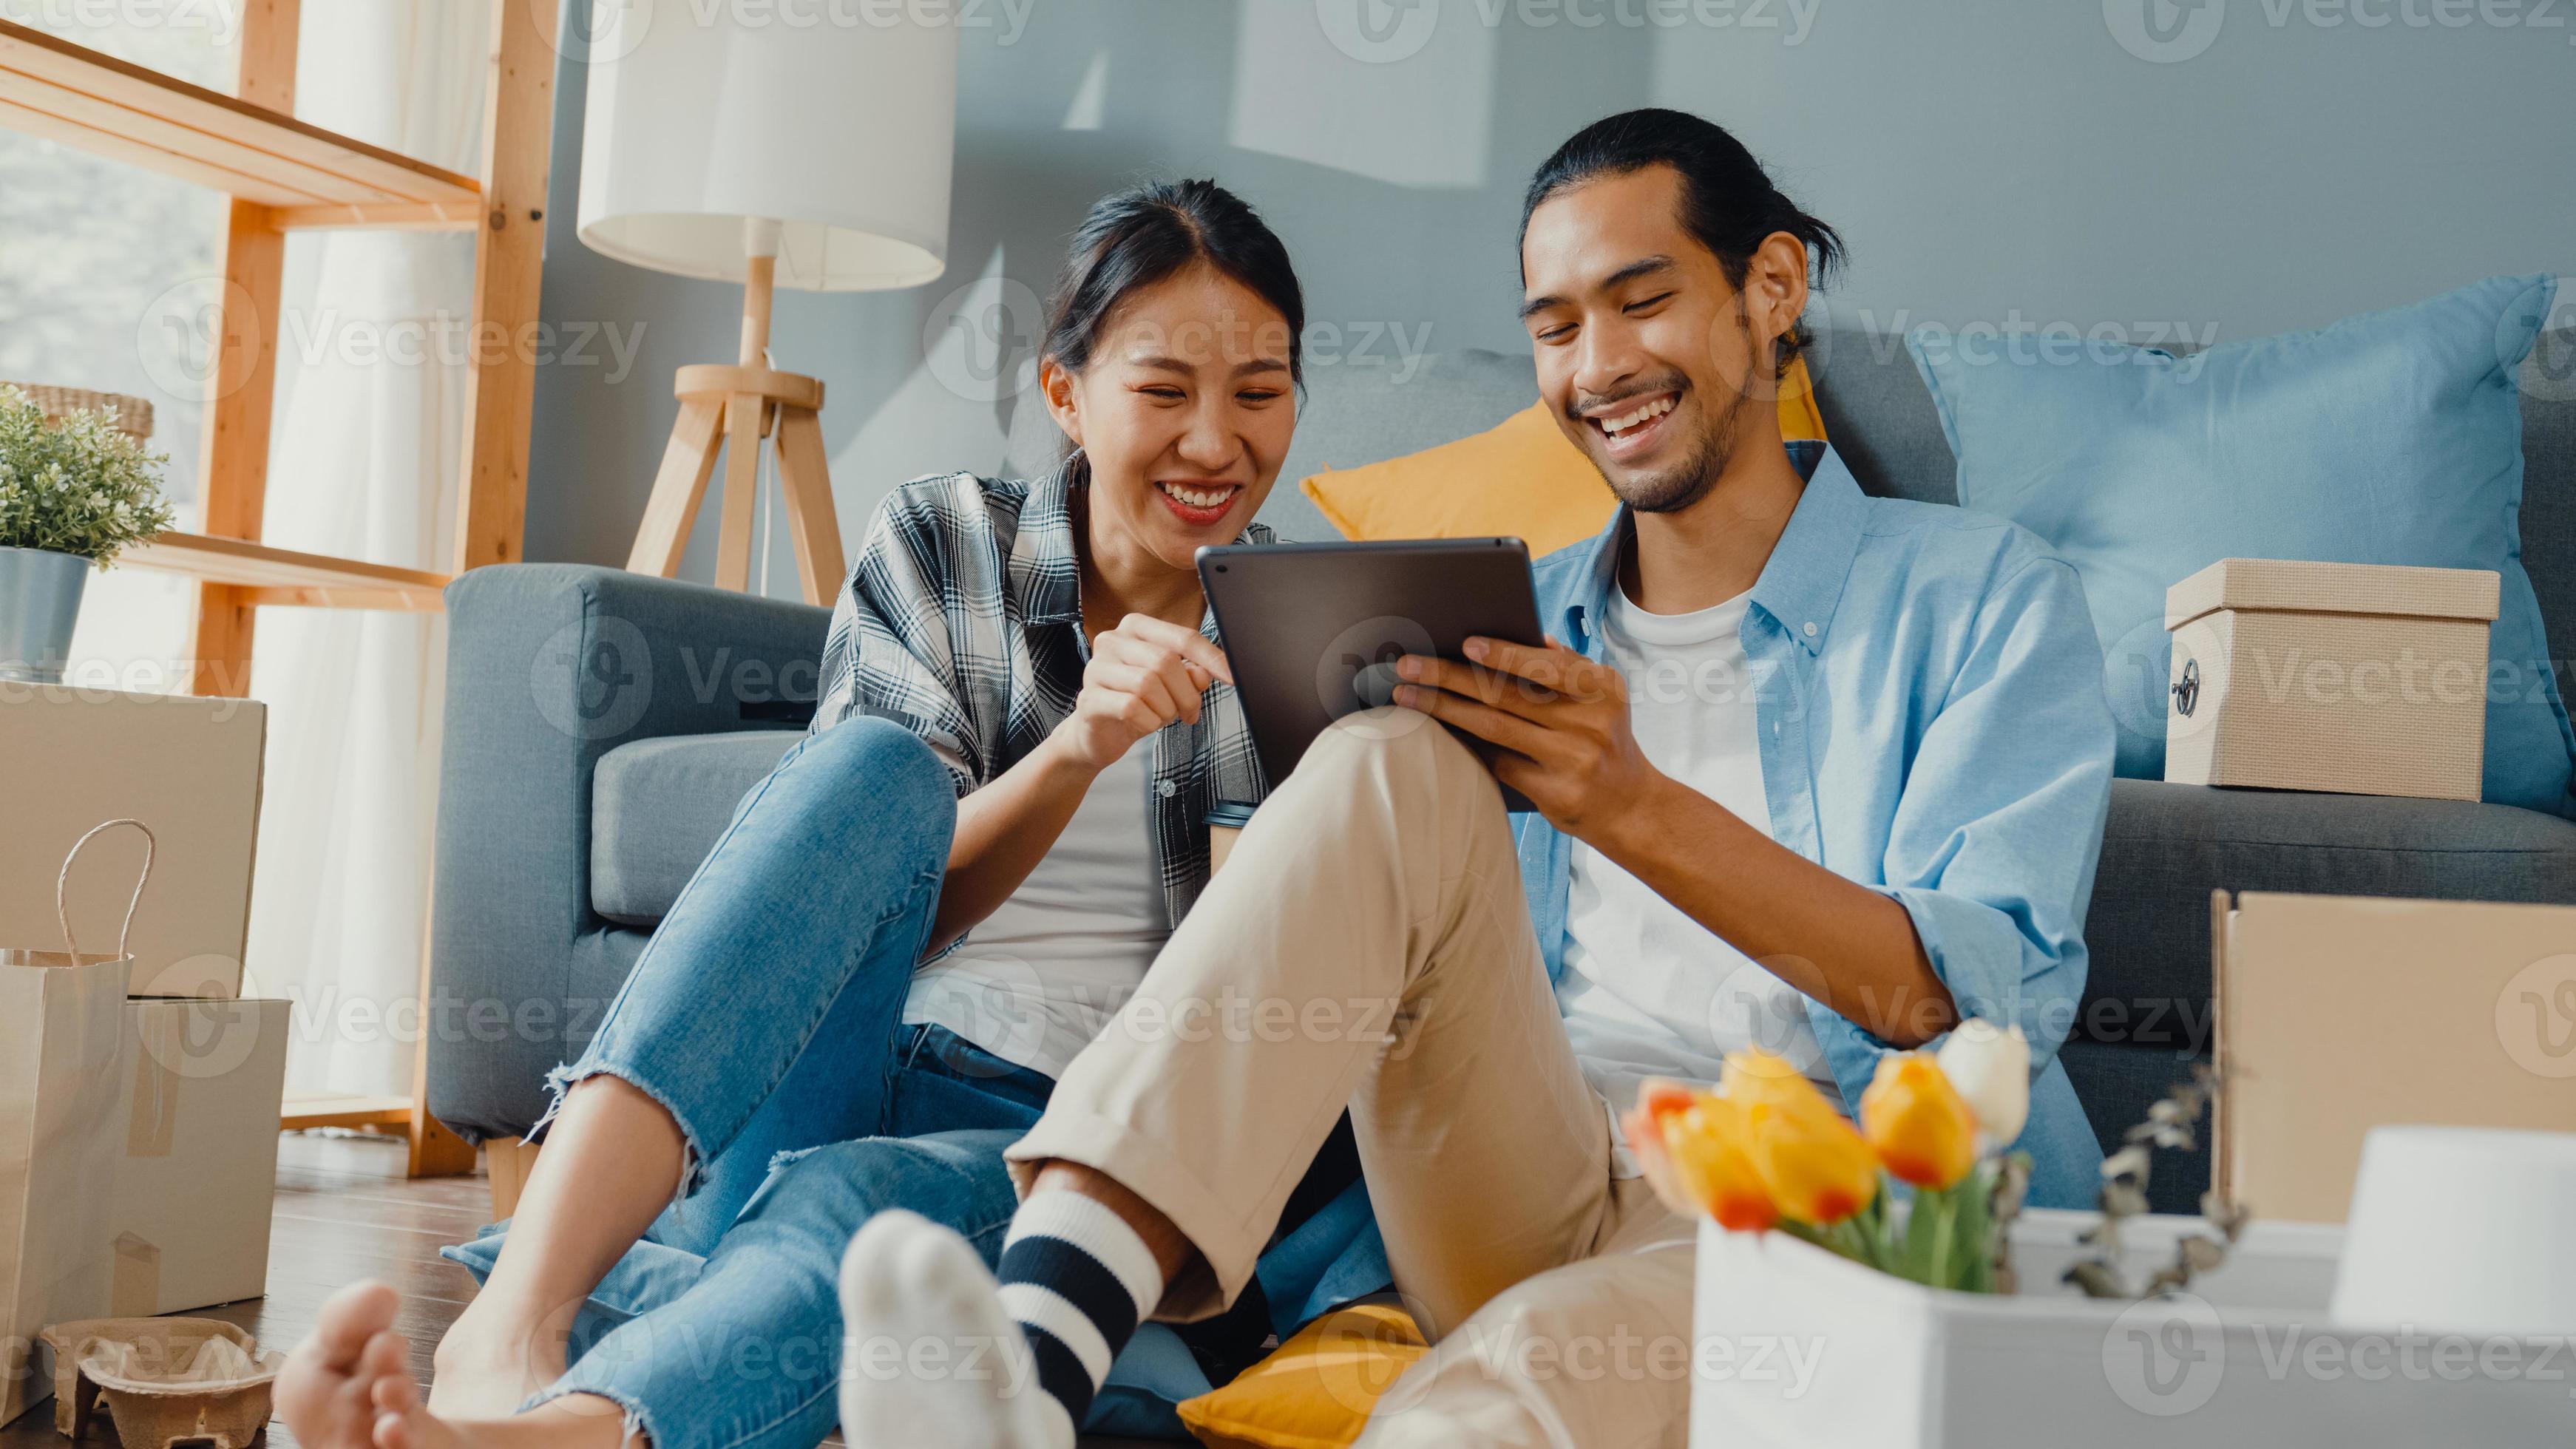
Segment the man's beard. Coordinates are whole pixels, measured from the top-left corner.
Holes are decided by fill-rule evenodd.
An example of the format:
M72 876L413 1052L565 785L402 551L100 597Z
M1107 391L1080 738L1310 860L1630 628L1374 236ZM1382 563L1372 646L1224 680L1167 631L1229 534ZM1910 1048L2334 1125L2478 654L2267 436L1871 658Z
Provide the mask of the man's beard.
M1632 510L1643 513L1673 512L1689 508L1709 493L1730 463L1754 399L1746 389L1724 389L1732 400L1700 435L1691 454L1675 467L1656 473L1629 476L1625 481L1604 475L1614 493Z

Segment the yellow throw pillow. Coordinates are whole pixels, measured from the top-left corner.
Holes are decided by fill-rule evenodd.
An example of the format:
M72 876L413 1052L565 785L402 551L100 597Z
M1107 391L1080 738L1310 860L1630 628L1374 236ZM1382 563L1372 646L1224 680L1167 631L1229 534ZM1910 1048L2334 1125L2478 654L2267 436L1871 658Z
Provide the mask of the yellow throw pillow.
M1209 1449L1345 1449L1357 1438L1378 1399L1428 1348L1412 1319L1399 1306L1363 1304L1330 1312L1296 1333L1269 1356L1224 1387L1178 1404L1177 1412L1184 1425Z
M1356 540L1503 535L1522 537L1535 558L1590 537L1604 527L1617 502L1592 463L1559 429L1546 403L1534 403L1485 433L1366 467L1324 472L1303 480L1301 490L1343 535ZM1784 377L1777 410L1784 441L1823 441L1824 433L1803 357Z

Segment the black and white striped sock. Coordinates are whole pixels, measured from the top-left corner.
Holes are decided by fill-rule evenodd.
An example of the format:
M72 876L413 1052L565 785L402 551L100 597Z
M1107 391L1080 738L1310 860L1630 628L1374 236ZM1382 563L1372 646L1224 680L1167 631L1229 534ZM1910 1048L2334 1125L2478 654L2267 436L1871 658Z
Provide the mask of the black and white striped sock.
M1115 1357L1162 1297L1166 1282L1150 1249L1134 1229L1104 1204L1073 1191L1053 1190L1032 1195L1018 1210L1005 1241L998 1274L1002 1304L1022 1328L1032 1351L1039 1385L1063 1406L1078 1430Z

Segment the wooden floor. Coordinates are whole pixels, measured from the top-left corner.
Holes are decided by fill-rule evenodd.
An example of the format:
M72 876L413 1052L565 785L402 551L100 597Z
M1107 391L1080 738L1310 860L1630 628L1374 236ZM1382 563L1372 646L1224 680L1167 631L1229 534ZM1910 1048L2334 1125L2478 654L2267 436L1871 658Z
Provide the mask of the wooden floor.
M251 1332L262 1348L291 1349L310 1332L322 1301L350 1282L374 1276L397 1286L404 1304L396 1326L409 1339L412 1370L427 1383L436 1344L475 1290L470 1274L438 1256L438 1248L470 1239L490 1218L489 1183L484 1177L405 1180L406 1145L397 1139L288 1133L281 1140L266 1297L188 1314L227 1320ZM0 1449L70 1449L54 1430L50 1399L0 1431ZM269 1449L293 1449L297 1441L282 1422L272 1422L263 1441ZM1145 1442L1085 1436L1084 1449L1147 1449ZM114 1434L102 1413L85 1444L114 1449ZM842 1445L838 1434L825 1441L826 1449Z
M468 1239L489 1219L490 1197L483 1177L405 1181L406 1147L399 1139L282 1135L266 1297L191 1313L234 1323L251 1332L263 1348L290 1349L311 1330L319 1305L335 1290L361 1278L378 1277L398 1287L404 1304L397 1326L410 1340L412 1368L427 1381L434 1347L474 1290L471 1276L436 1255L439 1247ZM68 1449L54 1430L50 1400L0 1431L0 1449ZM296 1443L283 1423L271 1423L266 1442L273 1449L288 1449ZM113 1447L114 1437L102 1414L87 1443Z

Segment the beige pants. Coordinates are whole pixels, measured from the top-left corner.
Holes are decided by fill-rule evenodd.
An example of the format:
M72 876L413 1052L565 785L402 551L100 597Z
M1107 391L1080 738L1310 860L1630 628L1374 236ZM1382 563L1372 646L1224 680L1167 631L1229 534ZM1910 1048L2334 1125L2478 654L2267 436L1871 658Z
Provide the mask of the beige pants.
M1365 1443L1543 1445L1609 1449L1683 1442L1689 1387L1691 1232L1637 1181L1612 1178L1609 1123L1570 1050L1531 928L1506 817L1492 776L1447 730L1412 712L1379 710L1338 722L1267 802L1123 1011L1068 1068L1039 1124L1009 1152L1023 1191L1043 1160L1084 1163L1117 1179L1165 1213L1201 1252L1163 1301L1161 1316L1188 1320L1217 1311L1243 1288L1295 1185L1346 1107L1397 1286L1436 1348L1382 1399Z

